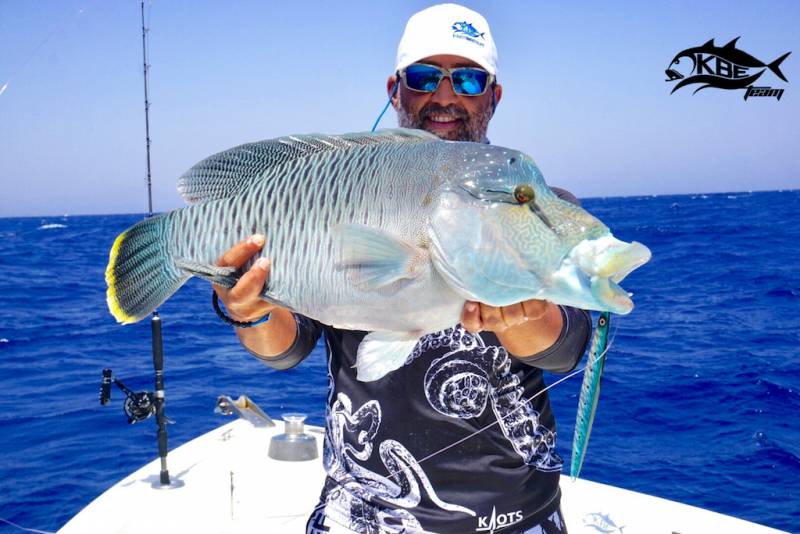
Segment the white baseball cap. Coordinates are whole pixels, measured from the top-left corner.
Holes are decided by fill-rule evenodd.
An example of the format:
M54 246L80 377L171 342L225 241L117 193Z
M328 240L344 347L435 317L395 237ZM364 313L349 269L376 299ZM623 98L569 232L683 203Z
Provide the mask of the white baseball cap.
M497 50L486 19L478 13L465 7L451 3L432 6L413 15L408 21L398 47L396 65L396 72L413 63L430 56L444 54L456 55L473 61L493 75L497 76Z

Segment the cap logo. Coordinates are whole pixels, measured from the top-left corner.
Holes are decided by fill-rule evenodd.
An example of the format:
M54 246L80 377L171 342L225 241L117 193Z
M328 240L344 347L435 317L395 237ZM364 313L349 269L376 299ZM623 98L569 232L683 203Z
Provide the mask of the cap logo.
M477 40L478 37L485 41L484 33L478 32L472 24L465 21L457 21L452 24L453 38L458 38L467 40L476 44L482 47L485 46L483 42Z

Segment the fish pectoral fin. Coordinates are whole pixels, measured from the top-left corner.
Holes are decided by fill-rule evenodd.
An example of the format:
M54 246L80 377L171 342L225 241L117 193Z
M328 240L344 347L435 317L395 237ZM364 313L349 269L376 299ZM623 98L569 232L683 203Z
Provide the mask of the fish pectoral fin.
M358 348L356 365L358 381L369 382L377 380L404 364L418 342L419 336L412 332L372 332L364 338Z
M334 237L340 241L342 254L339 265L346 268L353 268L355 274L354 281L368 289L376 289L402 279L414 279L421 273L420 265L429 260L428 252L382 230L356 224L340 224L331 229Z
M230 267L224 267L202 263L191 260L180 258L176 258L175 263L178 268L190 275L205 279L226 288L230 289L235 285L239 278L236 268Z

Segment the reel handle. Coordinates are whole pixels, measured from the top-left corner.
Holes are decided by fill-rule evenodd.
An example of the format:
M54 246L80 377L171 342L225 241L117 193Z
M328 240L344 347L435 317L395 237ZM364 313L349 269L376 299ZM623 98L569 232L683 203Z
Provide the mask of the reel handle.
M111 396L112 370L108 368L104 368L102 372L102 379L100 393L100 405L106 405L109 403Z

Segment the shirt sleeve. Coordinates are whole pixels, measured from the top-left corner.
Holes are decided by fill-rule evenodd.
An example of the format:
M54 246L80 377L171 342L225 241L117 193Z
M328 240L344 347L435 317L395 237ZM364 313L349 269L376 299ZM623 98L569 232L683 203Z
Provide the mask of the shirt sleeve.
M320 323L302 315L294 313L293 315L297 326L297 330L294 342L287 350L276 356L268 357L258 354L245 347L252 355L271 368L278 370L284 370L289 369L297 365L309 355L315 346L322 332L322 327Z
M558 339L551 347L537 354L523 357L515 356L522 363L556 373L567 373L574 369L582 357L588 343L591 333L591 317L587 311L565 306L560 306L563 322L563 327Z

